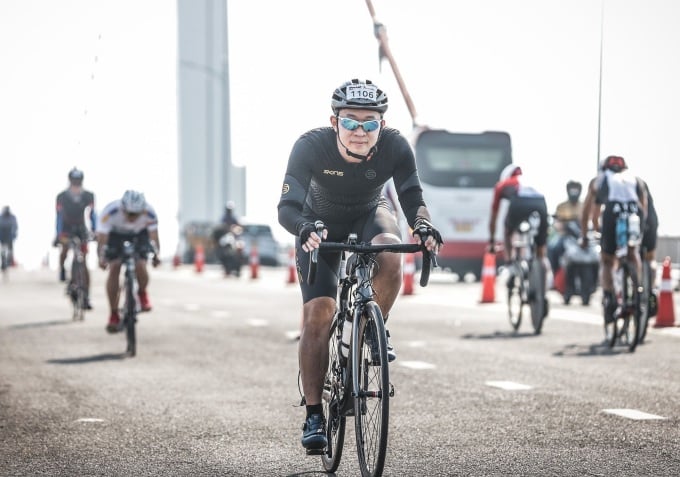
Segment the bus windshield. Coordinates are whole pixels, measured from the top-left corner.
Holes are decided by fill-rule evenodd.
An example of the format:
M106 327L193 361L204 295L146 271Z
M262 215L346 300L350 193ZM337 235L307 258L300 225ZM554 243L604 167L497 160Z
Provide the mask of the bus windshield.
M438 130L426 130L419 135L416 142L415 152L418 163L419 174L422 182L438 187L477 188L484 188L493 187L498 179L500 173L505 166L511 163L511 150L509 134L499 132L487 132L479 134L464 134Z

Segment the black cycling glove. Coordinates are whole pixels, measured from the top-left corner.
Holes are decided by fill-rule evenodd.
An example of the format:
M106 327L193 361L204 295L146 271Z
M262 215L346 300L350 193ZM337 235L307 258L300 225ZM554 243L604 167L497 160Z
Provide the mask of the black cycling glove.
M440 247L443 243L443 241L440 232L432 226L432 225L428 220L423 217L417 217L414 224L413 231L413 236L418 235L424 243L430 234L435 240Z
M312 232L316 232L316 228L314 223L310 222L303 222L298 228L298 235L300 239L300 243L303 244L308 240Z

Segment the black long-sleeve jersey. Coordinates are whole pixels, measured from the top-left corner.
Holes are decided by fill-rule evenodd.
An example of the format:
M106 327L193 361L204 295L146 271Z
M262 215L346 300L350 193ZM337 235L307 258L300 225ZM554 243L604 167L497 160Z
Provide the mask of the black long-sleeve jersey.
M381 198L384 184L392 177L400 204L409 225L413 226L419 207L425 206L413 152L406 139L394 128L385 128L380 134L375 154L369 160L358 163L348 163L340 154L336 141L336 133L331 126L312 130L302 135L293 146L289 159L278 208L279 223L293 235L297 235L302 224L311 220L321 220L327 223L346 223L357 219L377 206Z

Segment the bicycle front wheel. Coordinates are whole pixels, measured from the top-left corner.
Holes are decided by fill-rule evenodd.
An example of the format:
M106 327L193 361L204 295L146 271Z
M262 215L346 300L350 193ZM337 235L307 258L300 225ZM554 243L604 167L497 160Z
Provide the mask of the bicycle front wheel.
M532 323L535 334L540 334L542 329L543 320L546 314L545 289L544 291L545 273L540 258L535 258L530 261L529 270L529 302L530 306Z
M81 321L84 319L85 305L85 265L80 261L75 258L72 266L71 275L71 282L69 286L69 293L73 306L73 321Z
M511 325L514 331L518 330L522 321L523 297L525 295L524 288L524 281L520 270L515 269L511 271L512 275L508 278L507 287L508 316Z
M327 421L327 427L326 431L328 443L327 449L322 456L322 460L325 471L329 473L335 472L339 466L342 455L346 422L346 418L341 411L341 406L345 399L342 375L343 371L338 353L339 338L338 327L338 319L337 314L332 321L329 338L329 362L323 386L322 400ZM352 323L345 323L349 327Z
M370 302L365 305L359 324L357 342L352 344L353 374L354 392L355 432L359 465L362 477L376 477L382 475L386 455L388 434L389 408L389 399L392 393L389 381L386 332L381 311L376 302Z
M125 313L125 323L127 346L127 354L133 358L136 354L136 332L135 328L136 324L136 303L134 295L134 282L130 278L126 278L125 283L125 297L126 295L124 315Z

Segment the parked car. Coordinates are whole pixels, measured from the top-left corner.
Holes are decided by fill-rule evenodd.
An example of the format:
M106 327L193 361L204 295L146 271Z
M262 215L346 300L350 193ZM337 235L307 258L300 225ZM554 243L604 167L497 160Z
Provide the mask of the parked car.
M280 245L274 237L271 228L268 224L258 223L250 223L246 222L241 224L242 228L242 232L238 238L243 241L244 247L244 254L245 260L250 260L251 252L253 245L256 245L260 264L266 266L276 266L280 265Z

